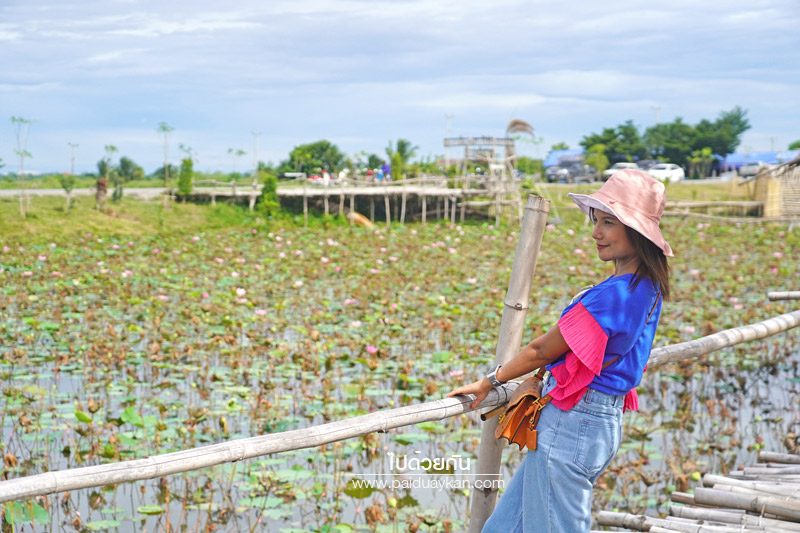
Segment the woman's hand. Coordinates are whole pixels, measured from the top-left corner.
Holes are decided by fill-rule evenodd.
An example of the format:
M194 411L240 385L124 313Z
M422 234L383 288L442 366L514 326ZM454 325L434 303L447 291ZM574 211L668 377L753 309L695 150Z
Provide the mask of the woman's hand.
M492 389L490 382L485 377L480 380L457 388L446 395L450 397L458 395L473 394L476 396L475 400L470 404L470 408L474 409L478 407Z

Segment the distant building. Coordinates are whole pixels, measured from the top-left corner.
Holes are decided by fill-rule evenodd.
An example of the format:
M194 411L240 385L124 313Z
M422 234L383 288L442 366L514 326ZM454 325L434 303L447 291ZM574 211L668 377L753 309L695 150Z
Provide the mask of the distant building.
M548 154L544 161L544 167L546 168L559 165L559 163L569 161L571 162L583 160L584 150L582 149L565 149L563 150L551 150Z
M746 153L742 152L737 152L727 155L723 160L721 164L721 171L727 171L737 170L743 165L749 163L763 163L771 165L777 165L791 161L800 156L800 150L788 150L784 151L772 151L750 152Z

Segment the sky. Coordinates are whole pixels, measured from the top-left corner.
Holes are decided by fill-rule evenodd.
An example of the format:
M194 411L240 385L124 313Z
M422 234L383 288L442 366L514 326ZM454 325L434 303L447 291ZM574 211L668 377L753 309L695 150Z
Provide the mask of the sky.
M536 138L519 140L518 153L543 158L552 144L563 141L574 148L584 135L631 120L642 128L679 117L692 124L738 105L747 110L752 127L743 137L740 151L783 149L800 136L800 0L723 0L693 1L569 0L320 0L142 1L0 0L0 155L7 171L18 169L13 116L32 120L25 148L33 155L24 165L33 171L69 171L73 151L76 172L93 171L109 143L151 172L164 161L163 136L156 130L162 121L174 128L168 139L168 160L176 163L182 155L178 145L190 146L200 170L247 171L256 159L280 163L296 145L327 138L352 157L362 152L383 154L389 141L408 138L423 157L445 154L442 139L447 135L504 135L507 123L515 117L531 123ZM230 149L247 152L236 158Z

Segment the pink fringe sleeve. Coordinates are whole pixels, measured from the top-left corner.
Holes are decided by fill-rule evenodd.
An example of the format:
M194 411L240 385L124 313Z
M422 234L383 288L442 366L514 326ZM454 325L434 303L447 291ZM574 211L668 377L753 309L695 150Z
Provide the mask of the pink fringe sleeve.
M558 323L559 329L570 349L565 358L565 362L552 368L551 372L557 381L557 385L550 393L554 405L563 410L569 410L580 401L592 380L601 373L608 338L605 332L582 303L578 303L562 316Z

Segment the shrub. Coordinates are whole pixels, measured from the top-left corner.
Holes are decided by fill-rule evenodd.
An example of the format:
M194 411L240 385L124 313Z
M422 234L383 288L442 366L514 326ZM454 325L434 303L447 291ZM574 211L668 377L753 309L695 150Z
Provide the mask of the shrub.
M194 171L193 170L193 160L190 158L186 158L182 160L177 185L179 195L184 196L190 195L192 191Z

